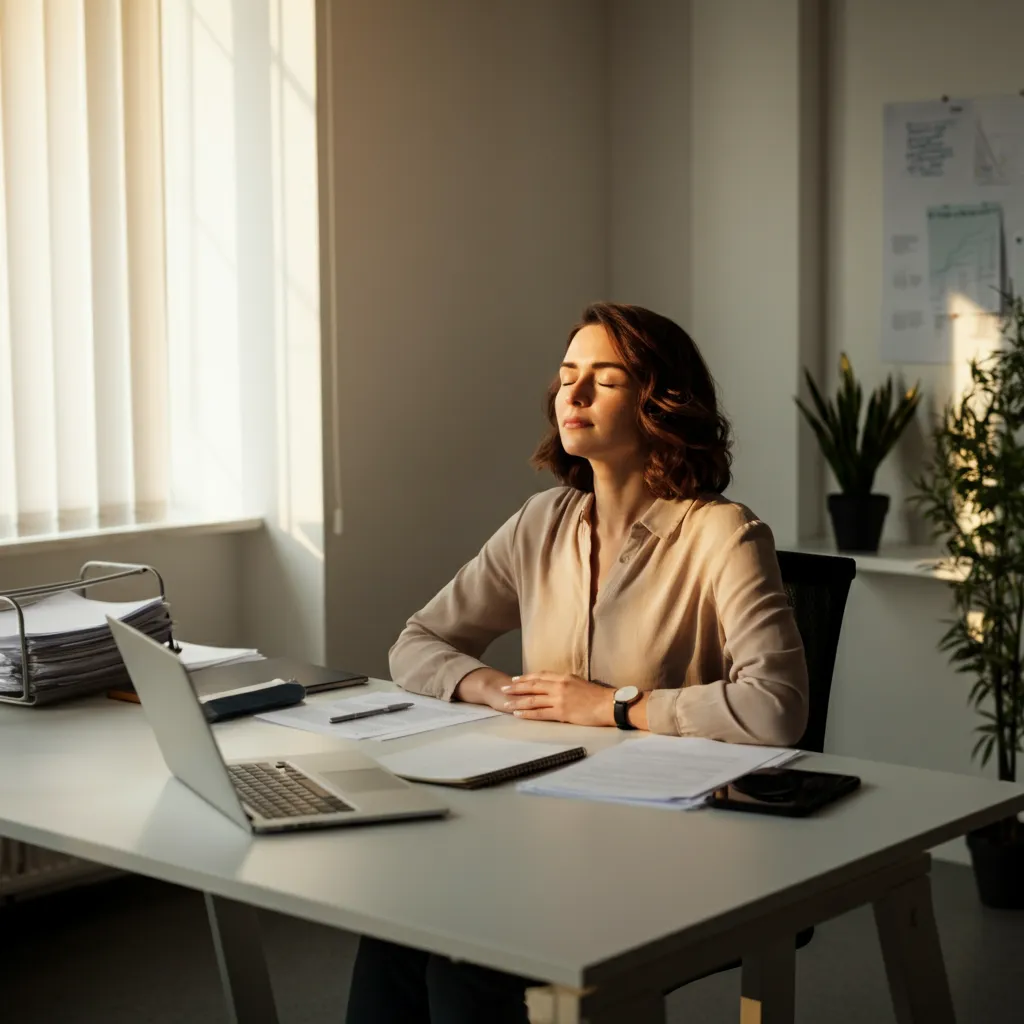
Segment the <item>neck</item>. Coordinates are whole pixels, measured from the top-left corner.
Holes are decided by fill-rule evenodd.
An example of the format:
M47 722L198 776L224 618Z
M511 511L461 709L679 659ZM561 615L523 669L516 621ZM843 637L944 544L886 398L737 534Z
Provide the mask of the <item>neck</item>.
M652 504L654 499L644 483L642 472L634 468L624 469L592 462L594 485L594 503L592 513L592 526L606 536L615 537L624 535Z

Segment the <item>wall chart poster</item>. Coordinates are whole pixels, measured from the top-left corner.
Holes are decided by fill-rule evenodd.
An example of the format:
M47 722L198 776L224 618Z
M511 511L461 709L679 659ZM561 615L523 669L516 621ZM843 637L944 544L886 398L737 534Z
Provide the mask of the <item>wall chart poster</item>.
M884 121L884 222L882 359L898 363L960 363L995 343L999 335L998 320L1005 293L1024 294L1024 95L887 104Z

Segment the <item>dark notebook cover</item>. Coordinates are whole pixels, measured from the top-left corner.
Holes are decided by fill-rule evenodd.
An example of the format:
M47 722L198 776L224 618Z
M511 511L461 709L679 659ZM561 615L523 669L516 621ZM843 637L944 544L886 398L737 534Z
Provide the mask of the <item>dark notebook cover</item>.
M199 696L265 682L277 678L288 680L293 679L303 685L307 693L345 687L367 682L367 676L341 670L327 668L292 658L279 657L228 665L212 666L190 672L190 677Z

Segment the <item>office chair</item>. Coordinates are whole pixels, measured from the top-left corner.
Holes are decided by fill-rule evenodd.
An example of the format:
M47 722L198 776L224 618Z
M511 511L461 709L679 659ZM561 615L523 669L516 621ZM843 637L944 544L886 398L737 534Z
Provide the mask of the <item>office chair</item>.
M796 748L810 752L823 752L829 702L835 661L849 588L856 573L856 561L850 557L778 550L777 555L783 582L805 650L809 682L809 714L807 727ZM796 935L796 948L802 948L812 939L814 930L813 926ZM708 971L701 978L742 966L739 960Z
M809 720L803 736L795 747L810 752L823 752L830 695L835 661L849 588L856 573L856 561L850 557L778 550L777 555L783 582L805 650L809 680Z

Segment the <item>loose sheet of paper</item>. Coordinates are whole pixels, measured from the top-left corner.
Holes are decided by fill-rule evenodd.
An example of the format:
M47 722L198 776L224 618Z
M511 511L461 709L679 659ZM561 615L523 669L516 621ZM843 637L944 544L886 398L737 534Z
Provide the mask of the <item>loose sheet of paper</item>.
M651 736L625 742L535 780L524 781L516 788L527 793L658 806L688 807L701 804L710 792L747 773L763 767L778 766L798 756L800 752L787 749L724 743L700 738Z
M254 716L262 721L346 739L366 739L383 740L401 737L497 716L500 712L476 704L452 703L429 697L398 691L369 693L336 701L305 704ZM329 717L366 710L391 704L408 702L415 706L405 710L344 723L330 724Z
M264 660L258 649L220 647L190 643L177 639L176 642L179 648L179 658L189 672L216 665L237 664L257 660Z

